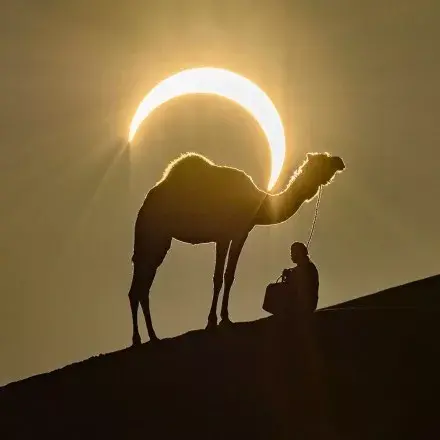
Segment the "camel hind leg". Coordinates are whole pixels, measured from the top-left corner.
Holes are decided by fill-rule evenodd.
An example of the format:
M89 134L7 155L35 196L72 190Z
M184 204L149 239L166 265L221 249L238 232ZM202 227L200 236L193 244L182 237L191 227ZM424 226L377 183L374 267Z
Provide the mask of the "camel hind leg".
M158 339L153 328L150 310L149 301L150 290L152 285L158 268L162 263L171 245L171 238L160 240L156 238L149 244L149 252L142 255L137 255L133 262L133 277L131 287L129 293L129 298L132 317L133 331L132 341L133 345L137 345L141 343L141 339L138 326L138 312L139 304L141 305L150 341L157 341Z
M222 287L223 281L223 276L226 258L230 243L227 239L226 241L221 241L216 243L216 254L215 269L213 279L213 298L206 328L207 330L215 328L217 325L217 307L219 294Z
M141 344L141 338L139 333L138 322L138 314L139 300L139 296L137 292L138 286L137 288L138 281L133 273L133 278L130 290L128 295L130 304L132 319L133 330L132 341L133 346Z

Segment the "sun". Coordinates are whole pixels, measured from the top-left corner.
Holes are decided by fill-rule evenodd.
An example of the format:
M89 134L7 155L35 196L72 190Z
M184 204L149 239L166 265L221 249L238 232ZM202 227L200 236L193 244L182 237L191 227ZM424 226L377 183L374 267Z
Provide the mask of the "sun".
M213 94L229 99L246 109L255 119L262 129L267 139L271 153L271 175L266 189L271 190L275 184L281 172L285 156L285 138L283 124L274 104L264 91L251 81L244 77L228 70L210 67L202 67L185 70L171 76L156 85L145 97L139 105L131 122L128 141L132 142L139 127L146 118L156 109L167 101L180 96L190 94Z

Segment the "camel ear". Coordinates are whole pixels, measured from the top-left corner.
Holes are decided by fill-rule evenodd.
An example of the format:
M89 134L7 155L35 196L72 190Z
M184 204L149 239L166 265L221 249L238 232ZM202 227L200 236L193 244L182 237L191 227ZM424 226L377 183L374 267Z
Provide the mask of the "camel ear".
M308 160L309 160L317 154L315 153L310 153L310 152L306 154L307 161Z

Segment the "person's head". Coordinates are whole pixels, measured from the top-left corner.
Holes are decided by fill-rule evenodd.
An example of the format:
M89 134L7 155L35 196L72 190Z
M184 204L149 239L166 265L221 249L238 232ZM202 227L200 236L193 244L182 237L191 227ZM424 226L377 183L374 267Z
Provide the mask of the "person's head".
M301 242L294 242L291 246L291 251L290 249L291 257L292 261L296 264L298 264L301 262L308 260L308 250L306 246Z

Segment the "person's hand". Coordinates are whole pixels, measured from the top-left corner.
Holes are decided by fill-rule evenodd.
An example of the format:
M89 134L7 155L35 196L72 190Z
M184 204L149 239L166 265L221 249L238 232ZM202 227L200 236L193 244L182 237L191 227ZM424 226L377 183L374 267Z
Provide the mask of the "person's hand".
M284 269L282 273L282 279L285 280L288 276L291 270L289 269Z

